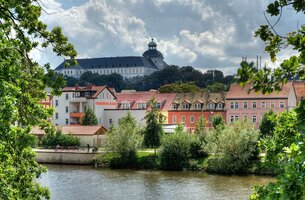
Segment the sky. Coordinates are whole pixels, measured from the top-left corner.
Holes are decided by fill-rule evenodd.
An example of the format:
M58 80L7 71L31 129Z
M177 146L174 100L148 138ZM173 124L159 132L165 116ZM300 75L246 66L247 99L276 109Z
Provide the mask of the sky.
M273 68L279 66L279 63L294 53L292 50L287 49L279 54L278 59L275 63L270 62L269 56L264 50L264 43L258 38L253 37L255 30L261 25L267 23L263 12L272 0L40 0L44 11L41 18L49 27L61 26L64 33L75 47L78 53L78 58L113 57L120 56L141 56L146 49L151 37L156 41L158 50L162 53L166 62L171 65L186 66L191 66L203 72L212 69L222 70L226 74L235 74L243 56L249 61L256 61L257 55L262 57L262 66L266 65ZM305 19L300 14L296 14L292 9L284 10L282 18L276 27L279 34L284 34L305 23ZM58 57L49 49L36 49L30 53L32 58L37 60L41 64L50 63L53 69L64 61L64 57ZM269 18L272 23L277 19Z

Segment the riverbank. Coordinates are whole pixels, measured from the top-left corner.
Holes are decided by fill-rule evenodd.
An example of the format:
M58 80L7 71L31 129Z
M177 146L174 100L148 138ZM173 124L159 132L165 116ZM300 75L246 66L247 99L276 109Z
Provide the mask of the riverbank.
M33 150L37 153L36 160L39 163L60 164L65 164L86 165L92 165L93 163L94 158L97 153L84 149L76 150L65 150L45 149L35 149Z

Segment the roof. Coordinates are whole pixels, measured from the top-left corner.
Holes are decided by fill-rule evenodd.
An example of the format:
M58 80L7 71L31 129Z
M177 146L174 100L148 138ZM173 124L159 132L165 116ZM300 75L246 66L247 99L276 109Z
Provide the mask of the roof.
M199 103L205 105L209 103L209 102L218 103L224 103L224 101L226 93L215 93L201 92L197 92L195 93L181 93L177 94L175 98L172 102L173 103L178 104L182 104L187 102L188 104L192 104ZM181 106L178 106L178 108L173 110L183 110L185 109ZM198 109L191 106L190 105L189 110L191 110Z
M128 102L132 102L131 109L137 109L137 103L149 102L152 98L152 97L156 97L155 98L158 103L161 103L161 110L166 110L170 108L171 104L174 99L176 95L176 93L159 93L156 91L135 92L131 92L129 93L125 91L124 93L117 93L117 101L119 104L119 110L120 108L120 103Z
M299 101L305 98L305 82L303 81L294 81L293 84L296 95L297 101Z
M123 57L108 57L94 58L90 58L76 59L78 64L74 66L70 66L69 69L96 69L107 68L111 68L142 67L144 66L150 68L157 69L156 65L152 62L149 58L140 56L125 56ZM67 61L62 62L59 66L55 68L55 72L57 70L65 69L65 62L72 62L69 60L65 60Z
M58 128L62 131L63 134L69 134L77 136L84 135L97 135L104 134L107 130L102 126L62 126Z
M113 88L109 88L106 86L101 86L90 85L86 86L80 86L70 87L66 87L61 90L64 92L84 92L88 91L93 92L95 93L87 98L95 98L105 89L109 90L109 91L116 99L115 90Z
M150 58L154 58L159 57L163 59L164 58L161 52L155 49L150 49L148 50L143 53L143 57Z
M260 92L256 92L252 90L250 93L248 93L251 87L251 84L247 84L243 87L236 83L232 84L231 85L227 94L226 99L245 99L249 98L254 99L275 98L288 98L290 89L292 88L292 82L289 82L284 85L283 86L281 91L275 91L269 94L263 94Z

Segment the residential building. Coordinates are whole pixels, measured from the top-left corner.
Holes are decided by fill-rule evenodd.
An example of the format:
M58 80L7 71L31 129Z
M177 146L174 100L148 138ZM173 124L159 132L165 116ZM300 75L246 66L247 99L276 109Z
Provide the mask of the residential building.
M305 99L305 82L303 81L293 81L293 85L295 90L297 102L297 106L301 100L304 99Z
M116 98L115 91L111 88L105 86L101 86L87 85L89 86L81 87L78 86L74 87L67 87L63 88L61 96L54 96L53 101L54 111L53 120L52 120L55 125L72 125L81 123L81 119L84 115L84 113L87 108L91 108L96 116L98 120L98 124L103 124L104 109L116 108Z
M171 106L168 112L168 124L176 124L180 123L184 124L187 130L191 132L195 130L195 126L201 116L206 120L206 124L207 128L212 127L212 118L218 115L222 116L225 121L225 101L224 103L226 93L216 93L199 92L195 93L183 93L177 94L173 101L172 100Z
M108 129L112 125L117 125L122 117L126 116L129 111L131 114L142 127L146 126L146 122L144 118L148 109L148 104L151 99L155 98L157 102L157 106L160 110L162 114L166 117L165 123L167 123L168 115L168 110L170 107L172 102L176 95L175 93L160 93L154 90L149 91L139 92L132 90L128 91L124 91L116 94L117 100L117 105L115 108L111 108L105 109L104 120L104 126Z
M65 67L65 62L71 62L67 60L60 64L55 70L55 72L63 74L67 76L79 77L82 73L90 71L90 72L95 73L106 75L110 74L115 73L122 75L124 79L134 77L148 75L154 72L162 69L167 66L167 65L161 52L157 50L157 46L156 42L152 39L148 44L148 50L145 51L142 56L133 56L113 57L91 58L80 59L76 59L78 64L75 66Z
M250 91L252 85L248 84L243 87L236 83L231 85L228 92L226 96L226 117L228 124L238 120L248 120L252 122L258 126L264 114L270 110L272 110L276 113L278 113L289 110L296 107L297 100L296 95L292 82L287 82L282 88L279 92L275 91L269 94L263 94L260 92Z

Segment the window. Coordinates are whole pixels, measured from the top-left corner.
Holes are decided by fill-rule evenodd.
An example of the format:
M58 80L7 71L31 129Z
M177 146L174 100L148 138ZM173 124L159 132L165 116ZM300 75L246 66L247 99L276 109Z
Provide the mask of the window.
M66 119L66 125L70 124L69 123L69 119Z
M125 109L130 109L130 103L122 103L122 108Z
M90 92L85 92L85 97L86 97L90 96Z
M256 115L253 115L252 118L252 122L255 123L257 122L257 118Z
M235 108L239 108L239 106L238 102L235 102Z
M172 103L172 109L176 110L178 108L178 104L174 103L173 105Z
M214 109L215 108L215 104L213 103L209 103L207 107L209 109Z
M156 109L160 109L161 107L161 103L157 103L156 105Z
M232 108L233 110L234 106L234 102L230 102L230 108Z
M75 95L77 97L81 96L80 95L80 92L76 92Z
M252 103L252 108L257 108L257 103L255 102Z
M244 121L248 121L248 116L246 115L243 116Z
M176 123L176 116L174 115L172 119L172 123Z
M184 110L188 110L189 108L189 104L186 103L182 104L183 111Z
M57 108L58 104L58 100L55 100L55 105Z
M112 118L109 118L109 124L111 125L113 122Z
M266 108L266 102L262 102L262 108Z
M66 100L69 99L69 94L65 94L65 98Z
M195 110L200 110L201 108L201 104L199 103L195 103L193 106Z
M68 113L69 111L68 106L65 107L65 112Z
M72 98L76 97L75 96L75 93L72 93Z
M280 108L284 108L284 102L280 102Z
M194 123L194 116L192 114L190 117L190 123Z
M146 109L146 103L138 103L137 105L138 109Z
M234 116L234 120L237 121L238 121L239 117L238 116Z
M181 118L181 122L184 123L185 123L185 118L184 114Z
M55 119L58 119L58 113L55 113Z
M223 109L223 103L218 103L217 106L218 109Z
M243 102L243 108L246 109L248 108L248 103L247 102Z
M237 116L232 115L231 117L230 115L230 122L232 123L236 121L238 121L239 117Z
M274 102L270 102L270 108L275 108L275 103Z

